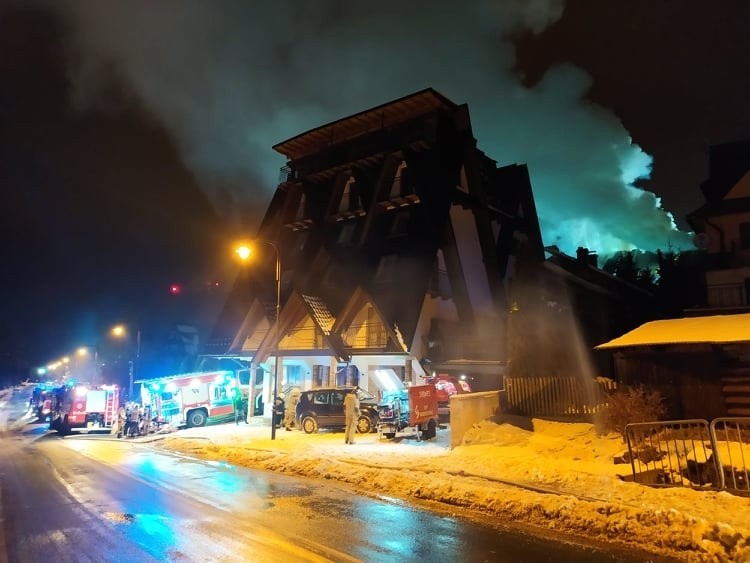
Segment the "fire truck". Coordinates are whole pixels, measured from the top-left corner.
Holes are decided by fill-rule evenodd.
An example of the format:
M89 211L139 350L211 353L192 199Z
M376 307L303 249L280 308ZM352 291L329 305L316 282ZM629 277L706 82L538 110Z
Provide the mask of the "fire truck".
M417 439L430 439L435 437L438 426L438 410L437 389L433 384L413 386L384 394L378 406L379 415L377 428L379 437L394 438L398 433L410 428L416 433Z
M104 385L96 386L80 384L70 381L54 390L54 399L51 403L50 422L50 429L55 430L59 433L66 434L74 430L86 432L99 431L110 431L117 418L120 389L115 385Z
M55 390L60 387L60 383L48 382L43 382L36 386L33 391L29 403L29 412L41 422L48 422L55 400Z
M219 422L233 419L235 398L240 391L235 373L227 369L217 371L185 373L138 381L141 385L141 397L142 405L149 405L157 426L188 427L204 426L209 422Z
M463 379L447 374L442 373L436 376L429 376L425 378L425 383L434 385L437 391L438 413L441 421L450 421L450 397L453 395L473 392L468 382Z

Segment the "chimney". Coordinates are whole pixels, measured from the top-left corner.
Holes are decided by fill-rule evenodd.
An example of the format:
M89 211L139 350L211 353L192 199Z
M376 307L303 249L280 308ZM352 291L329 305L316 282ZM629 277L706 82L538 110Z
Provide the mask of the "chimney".
M591 253L588 248L578 247L576 253L578 263L589 265L594 267L598 267L598 257L596 253Z

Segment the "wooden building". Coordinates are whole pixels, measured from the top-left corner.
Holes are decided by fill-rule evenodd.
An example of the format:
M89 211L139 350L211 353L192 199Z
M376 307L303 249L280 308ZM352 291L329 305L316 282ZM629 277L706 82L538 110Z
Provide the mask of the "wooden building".
M515 264L521 254L538 264L545 258L528 172L524 165L500 166L476 147L467 106L454 103L430 88L385 104L307 131L272 147L289 159L255 238L268 242L257 246L262 261L249 265L234 291L206 349L208 355L246 359L256 369L256 392L268 402L275 361L281 362L279 389L294 385L304 388L355 382L372 392L388 389L396 380L419 383L421 377L443 372L466 376L476 390L499 388L506 359L507 314ZM280 265L280 319L276 317L276 248Z

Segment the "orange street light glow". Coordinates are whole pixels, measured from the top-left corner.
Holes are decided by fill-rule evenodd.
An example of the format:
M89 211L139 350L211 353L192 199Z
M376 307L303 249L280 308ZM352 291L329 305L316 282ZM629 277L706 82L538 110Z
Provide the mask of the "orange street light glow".
M252 253L252 249L248 246L243 244L236 247L234 252L237 254L242 261L246 261Z

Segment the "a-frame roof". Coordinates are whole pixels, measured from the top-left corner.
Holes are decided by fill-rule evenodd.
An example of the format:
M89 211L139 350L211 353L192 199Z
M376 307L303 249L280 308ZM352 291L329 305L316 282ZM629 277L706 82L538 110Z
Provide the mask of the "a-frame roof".
M431 112L437 109L453 109L457 105L433 89L428 88L418 92L312 129L273 146L274 150L293 160L321 150L321 148L352 139L360 135Z
M233 354L238 354L242 352L244 344L249 336L256 331L259 323L265 318L265 310L258 298L254 299L227 352Z
M381 320L390 340L399 348L403 350L404 344L402 337L388 321L387 318L379 308L377 303L367 291L359 286L352 295L349 301L336 319L333 330L337 333L347 328L354 320L359 311L366 305L371 305Z
M277 333L281 339L292 330L308 316L321 331L332 353L342 360L348 360L349 357L345 350L341 339L331 332L331 324L332 315L321 299L301 294L294 290L280 312L280 323L272 327L268 335L260 344L255 354L255 361L259 363L275 352Z

